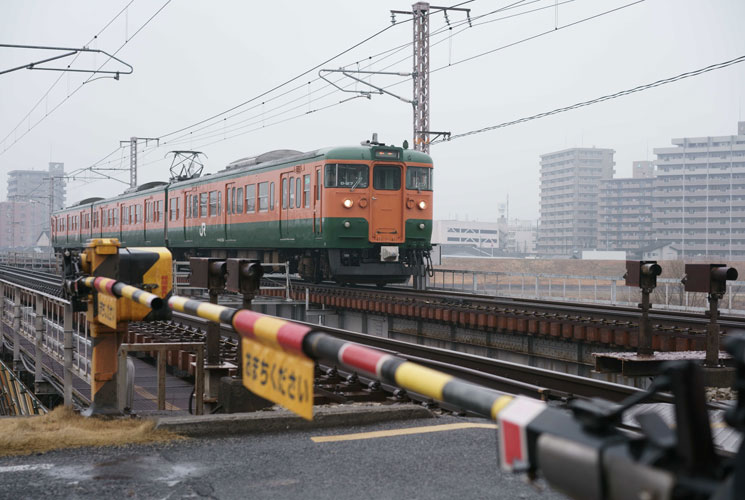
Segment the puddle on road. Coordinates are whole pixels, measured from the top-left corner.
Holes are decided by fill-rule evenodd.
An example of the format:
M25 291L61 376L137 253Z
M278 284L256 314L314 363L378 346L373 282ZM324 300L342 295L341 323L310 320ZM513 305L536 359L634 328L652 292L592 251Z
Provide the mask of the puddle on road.
M141 455L128 455L89 464L71 465L62 465L43 472L49 476L59 479L77 483L91 480L102 481L128 481L133 480L147 482L162 482L172 487L187 479L194 479L203 475L205 468L197 463L171 463L165 460L161 456Z

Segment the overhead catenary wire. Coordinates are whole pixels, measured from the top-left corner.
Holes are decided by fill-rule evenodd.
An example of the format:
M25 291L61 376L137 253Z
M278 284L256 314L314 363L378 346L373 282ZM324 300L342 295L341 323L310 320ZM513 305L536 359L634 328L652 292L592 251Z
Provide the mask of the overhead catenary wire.
M232 124L226 127L223 120L209 124L205 124L193 131L182 134L174 139L161 141L161 146L168 145L176 145L190 143L195 140L202 139L208 139L220 136L223 136L229 139L225 134L237 131L238 129L252 128L245 133L249 133L267 127L250 128L259 121L263 121L267 118L265 114L268 111L263 109L265 104L279 97L287 95L293 92L307 87L307 83L303 83L275 97L262 101L247 109L238 112L226 118L229 119L256 108L262 108L261 113ZM413 42L409 42L346 65L341 67L347 67L381 56L386 56L377 61L379 62L386 58L411 46ZM485 18L501 12L514 9L525 5L529 5L542 0L533 0L525 4L525 0L521 0L491 11L471 18L472 21ZM549 8L555 8L554 4L549 5L496 19L501 20L535 12ZM274 108L269 109L268 112L275 111L291 104L305 99L305 97L300 96ZM441 28L433 32L431 36L435 36L448 31L449 27L446 25ZM388 69L398 63L409 59L409 55L406 58L398 60L381 69L382 70ZM339 91L333 90L311 100L316 101ZM299 108L295 106L283 112L269 117L272 118L288 113ZM454 22L450 25L456 27L469 24L467 20L458 22ZM219 126L221 130L208 131L202 134L197 133L212 127L216 128ZM327 105L319 109L313 110L313 112L334 107L333 105ZM323 89L313 89L310 93L315 94ZM296 115L294 118L299 118L310 113ZM374 63L361 67L364 69L371 67ZM573 0L566 0L559 5L575 1ZM431 46L435 46L447 39L435 43ZM338 83L345 78L341 77L337 81ZM456 34L463 32L465 29L456 32ZM475 23L475 26L486 23ZM320 80L317 77L314 81ZM282 120L283 123L289 120ZM341 104L336 102L334 105ZM159 146L153 146L154 149Z
M27 119L30 119L30 116L43 101L44 101L65 75L65 73L60 73L57 78L48 89L19 122L0 142L0 144L4 143ZM135 0L130 0L122 9L91 38L84 46L87 46L94 42L113 22L121 16L125 11ZM81 53L77 53L67 67L69 68L77 60ZM49 114L48 109L44 116Z
M82 89L85 84L91 82L93 77L96 73L94 72L76 88L72 91L67 91L67 96L49 111L39 120L31 126L19 137L18 137L9 145L0 152L0 156L4 154L40 124L49 116L53 113L78 92ZM126 45L130 41L146 27L172 0L166 0L166 2L144 23L115 51L97 68L96 72L103 68L111 59L112 57L117 55Z
M181 132L188 129L202 124L224 115L268 95L272 92L281 88L320 68L325 65L386 32L394 27L399 26L412 21L408 19L399 23L389 25L371 35L307 70L304 71L275 86L268 90L246 100L239 104L233 106L226 110L216 114L185 127L161 135L158 137L162 139ZM476 1L474 0L467 0L450 7L457 7ZM434 9L429 15L444 9Z
M519 7L526 2L522 0L499 8L472 18L472 20L481 19L492 15L496 13L501 12ZM305 82L277 96L272 97L261 102L249 109L254 109L259 107L263 108L265 103L271 101L289 94L296 90L302 89L306 86ZM369 60L381 55L391 52L387 57L406 48L411 46L413 42L408 42L408 43L395 47L361 60L362 61ZM175 140L167 141L162 141L162 145L171 144L169 145L179 144L178 139L184 138L186 140L179 142L182 144L187 142L192 143L195 138L198 138L190 134L184 134ZM341 102L334 103L314 109L307 113L299 114L290 118L291 119L296 119L318 111L331 108L343 103L345 101L339 101ZM551 5L515 14L510 16L506 16L497 20L509 18L542 10L546 8L553 7L553 5ZM218 125L222 126L222 121L205 125L194 132L209 128ZM447 31L449 27L445 26L433 32L433 36ZM222 131L218 133L214 133L214 136L226 134L224 132L231 132L235 131L235 124L231 125L232 129ZM290 119L283 119L283 120L266 125L261 128L287 122ZM90 170L101 164L101 161L100 161L82 170ZM459 26L468 23L464 20L456 23L452 23L453 26ZM243 134L237 134L230 136L224 135L223 139L228 139L236 137ZM539 2L541 0L533 0L524 5L527 5ZM327 93L312 101L326 97L332 93ZM243 110L227 118L230 118L249 110ZM163 160L154 160L156 161L144 163L143 166L148 164L155 163ZM207 132L201 139L212 138L207 136L211 133ZM430 15L440 11L434 9L427 14ZM288 105L298 100L299 99L293 99L284 105ZM244 133L249 133L260 129L258 128L250 130ZM561 3L567 3L574 0L567 0ZM310 92L315 93L321 89L317 89ZM455 6L462 5L470 2L464 2ZM220 141L215 141L208 144L213 144ZM154 146L150 149L155 149L159 146ZM286 111L289 112L296 108L296 107ZM253 118L249 118L248 120L244 120L244 122L248 121ZM278 107L272 109L275 110L280 108ZM371 64L364 67L370 67L372 63ZM244 128L251 125L250 124L243 127ZM261 118L266 119L265 115ZM481 25L485 23L477 23ZM276 117L279 115L275 115L272 117ZM124 157L128 159L128 155ZM386 70L390 65L385 68Z
M707 66L703 68L679 74L678 75L635 87L574 104L514 120L453 135L448 139L433 141L432 144L437 144L506 127L546 117L603 102L646 90L700 75L712 71L725 68L745 61L745 54L738 57L725 61Z

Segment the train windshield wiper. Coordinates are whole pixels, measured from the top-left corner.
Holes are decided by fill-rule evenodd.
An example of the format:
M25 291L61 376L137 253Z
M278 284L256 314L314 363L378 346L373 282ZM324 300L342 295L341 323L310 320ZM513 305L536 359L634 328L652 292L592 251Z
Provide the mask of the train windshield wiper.
M353 192L355 188L359 185L362 179L362 178L360 175L356 181L355 181L350 190L350 192Z

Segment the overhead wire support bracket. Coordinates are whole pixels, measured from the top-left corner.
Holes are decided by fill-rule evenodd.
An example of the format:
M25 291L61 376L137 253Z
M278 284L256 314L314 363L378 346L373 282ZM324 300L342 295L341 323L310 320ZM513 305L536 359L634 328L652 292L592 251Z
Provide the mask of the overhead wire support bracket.
M23 69L68 72L76 72L96 74L114 75L113 78L118 81L120 75L127 75L133 73L133 66L114 56L102 50L96 49L91 49L86 47L80 48L59 47L6 44L0 44L0 48L6 48L59 51L64 51L64 54L59 55L0 71L0 75ZM103 71L99 69L80 69L48 67L41 67L38 65L72 56L82 52L99 53L104 55L126 66L129 70L119 71Z
M443 141L448 141L453 133L442 131L433 131L425 130L423 131L417 131L417 134L426 134L429 136L435 136L430 139L430 142L437 141L441 136Z
M397 72L368 71L364 70L349 70L341 69L322 69L318 72L319 77L342 92L353 93L359 94L365 96L369 99L372 93L376 93L381 95L386 94L411 105L415 106L415 101L407 99L403 97L388 91L381 87L374 85L369 82L352 75L355 74L364 74L387 75L410 77L415 76L413 73ZM371 87L375 91L369 91L349 90L344 88L327 78L324 73L339 73L355 81Z

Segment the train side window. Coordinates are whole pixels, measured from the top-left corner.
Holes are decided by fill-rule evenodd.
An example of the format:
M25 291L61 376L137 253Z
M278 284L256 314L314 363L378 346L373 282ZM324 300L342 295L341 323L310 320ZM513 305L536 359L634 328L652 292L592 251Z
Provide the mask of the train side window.
M299 176L296 180L296 208L300 208L302 203L302 190L301 179Z
M254 213L256 210L256 184L250 184L245 186L245 203L246 213Z
M287 209L288 191L288 182L287 178L283 178L282 181L282 191L281 195L282 201L281 199L282 207L283 209Z
M303 176L303 185L304 183L303 192L303 206L307 208L310 206L310 179L310 174L308 174Z
M226 212L229 216L232 212L234 208L231 206L233 199L232 194L232 189L228 188L226 192Z
M269 185L268 182L259 183L259 211L263 212L268 211L268 189Z
M219 191L217 193L217 216L221 215L222 207L222 193L223 192Z
M157 220L158 222L162 220L163 218L164 201L162 200L158 200L157 203L157 208L156 212Z
M290 177L289 182L289 207L290 209L294 208L295 200L295 179L294 177Z
M135 209L136 223L141 223L142 221L142 205L138 204L136 206L135 204Z
M185 215L185 219L190 219L191 217L192 199L190 195L187 195L186 198Z
M237 188L236 193L236 213L243 213L243 188Z
M236 197L237 189L236 187L232 187L231 192L232 190L232 213L240 213L243 211L241 210L237 210L237 205L239 201ZM240 196L242 195L237 195Z
M269 210L274 210L275 196L275 183L271 181L269 191Z
M200 193L199 198L199 217L207 217L208 215L207 208L208 210L208 194L206 193Z
M218 215L217 211L218 205L217 195L217 191L211 191L209 194L209 217L213 217Z
M198 195L194 194L196 195L192 195L192 218L199 218L199 206ZM205 202L206 204L206 200L205 198Z
M316 171L316 200L320 200L321 194L321 171L320 169Z

